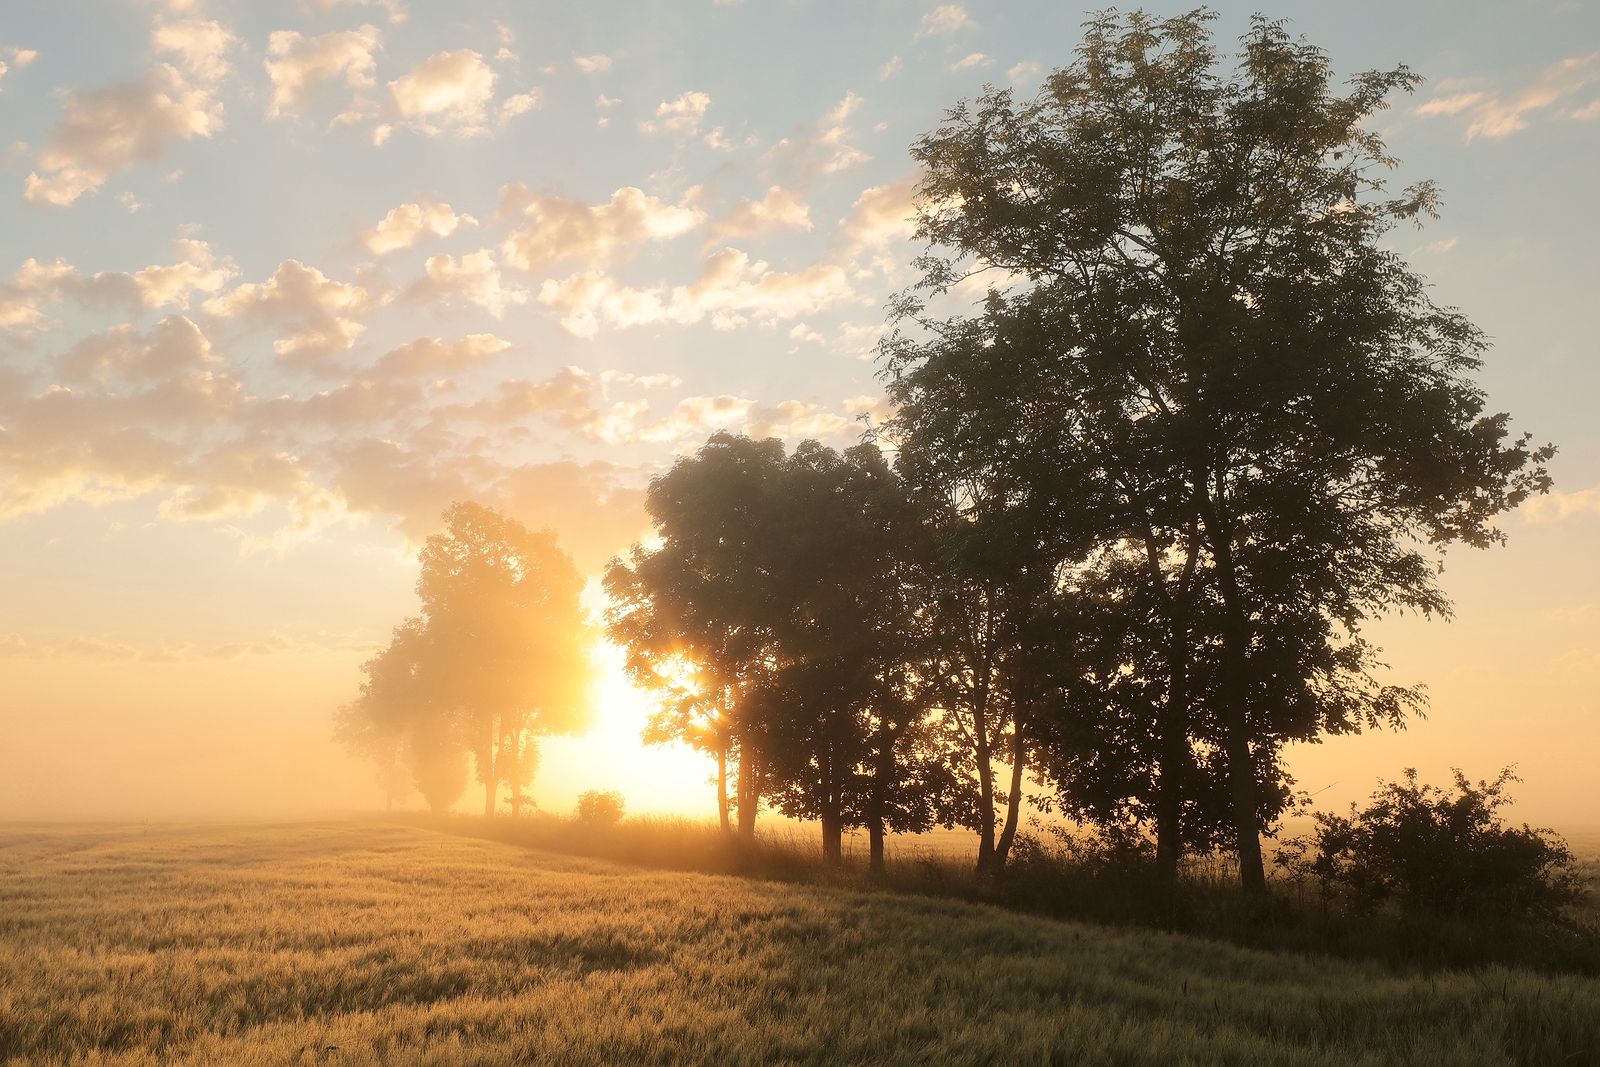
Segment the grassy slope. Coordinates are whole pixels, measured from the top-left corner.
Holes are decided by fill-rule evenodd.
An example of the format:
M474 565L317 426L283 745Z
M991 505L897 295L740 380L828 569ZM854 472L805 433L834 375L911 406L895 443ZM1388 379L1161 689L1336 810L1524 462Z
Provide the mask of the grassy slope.
M1600 1058L1600 980L1502 970L1414 977L1369 964L1253 951L1175 935L1061 923L955 902L627 868L393 825L330 824L275 827L0 829L0 1062L16 1064L524 1064L718 1063L1411 1064L1591 1063Z

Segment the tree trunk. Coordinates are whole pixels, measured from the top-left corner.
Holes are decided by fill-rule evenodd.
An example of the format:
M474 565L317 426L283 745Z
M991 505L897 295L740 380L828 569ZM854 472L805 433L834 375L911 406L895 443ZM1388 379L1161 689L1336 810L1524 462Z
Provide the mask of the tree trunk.
M725 836L731 834L729 803L727 791L727 745L725 741L719 744L716 752L717 772L717 807L720 829Z
M842 820L835 804L830 802L822 814L822 846L823 858L826 865L832 867L842 866Z
M994 863L995 846L994 790L993 769L988 736L986 707L987 691L981 691L974 712L975 760L980 789L978 820L979 846L976 872L981 879L990 873Z
M754 841L761 789L759 760L752 748L747 744L741 747L739 766L738 799L737 808L739 835L746 843Z
M484 759L481 769L485 790L485 818L493 818L498 789L495 754L495 733L493 721L491 720L485 740Z
M1159 776L1157 784L1156 809L1157 840L1156 869L1158 881L1166 887L1176 886L1179 864L1183 849L1182 824L1182 791L1190 756L1188 748L1188 625L1174 621L1177 628L1170 648L1168 693L1158 718Z
M1005 822L995 849L993 870L997 875L1003 868L1018 829L1026 760L1026 751L1023 727L1020 717L1014 717L1010 749L1011 771Z
M1258 800L1248 721L1248 633L1232 554L1231 531L1219 528L1218 509L1208 505L1205 514L1207 533L1215 561L1223 607L1223 698L1224 752L1227 759L1236 849L1239 862L1241 886L1252 895L1265 893L1266 885L1258 822Z
M874 875L882 875L885 870L885 830L883 820L877 816L868 820L867 827L869 839L869 871Z

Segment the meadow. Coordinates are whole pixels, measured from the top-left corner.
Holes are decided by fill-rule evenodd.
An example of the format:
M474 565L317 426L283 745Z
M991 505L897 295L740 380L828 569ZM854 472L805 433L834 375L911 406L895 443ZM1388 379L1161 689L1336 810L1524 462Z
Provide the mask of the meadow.
M0 1063L11 1065L360 1065L778 1063L1464 1065L1600 1063L1600 978L1506 966L1419 970L1375 960L1264 950L1179 933L1049 919L958 899L625 865L391 822L252 825L0 827Z

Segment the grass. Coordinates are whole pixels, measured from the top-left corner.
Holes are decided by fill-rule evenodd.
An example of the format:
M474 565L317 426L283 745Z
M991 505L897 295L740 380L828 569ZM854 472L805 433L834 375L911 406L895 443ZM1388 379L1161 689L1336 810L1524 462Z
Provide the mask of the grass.
M1262 951L1179 934L1055 921L963 901L624 866L386 822L248 827L0 828L0 1062L19 1065L408 1065L768 1063L1478 1065L1600 1063L1600 980L1497 966L1417 975L1374 962Z
M1405 969L1467 968L1495 963L1600 976L1600 864L1590 859L1583 871L1591 891L1587 906L1573 909L1562 925L1518 923L1493 914L1437 919L1347 915L1322 899L1315 885L1278 879L1268 905L1244 899L1236 891L1233 870L1215 858L1195 858L1186 869L1180 893L1159 892L1148 872L1034 838L1015 851L1004 880L978 882L970 834L898 837L883 876L868 876L864 849L847 850L844 870L822 866L815 834L781 823L763 829L752 844L729 840L712 822L643 816L611 825L595 825L548 813L490 820L468 815L435 816L418 813L395 817L411 825L516 844L525 847L664 869L735 875L804 884L954 898L1050 917L1163 929L1219 939L1244 947L1379 960Z

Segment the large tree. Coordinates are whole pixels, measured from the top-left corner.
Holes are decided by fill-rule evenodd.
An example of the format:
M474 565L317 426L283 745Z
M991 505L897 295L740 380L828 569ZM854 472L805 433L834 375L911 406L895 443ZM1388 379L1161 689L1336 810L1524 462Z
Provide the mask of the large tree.
M646 741L681 741L714 757L717 767L717 808L722 829L731 832L728 778L736 771L736 811L742 836L753 836L763 785L761 734L748 715L757 696L770 682L774 666L774 603L770 578L779 554L774 524L785 456L780 442L718 433L696 455L681 459L650 484L645 501L660 543L634 546L626 560L613 560L604 578L612 604L607 614L609 637L625 650L627 670L636 681L661 695L661 706L645 733Z
M1438 548L1453 540L1481 546L1499 540L1493 517L1548 486L1545 450L1514 437L1471 377L1485 350L1482 335L1457 311L1434 304L1421 280L1383 238L1395 226L1433 213L1439 197L1429 182L1390 192L1386 177L1395 164L1367 120L1418 81L1406 68L1357 74L1338 90L1328 56L1270 20L1253 19L1234 58L1221 58L1204 11L1163 20L1138 12L1094 16L1074 62L1052 74L1032 102L995 89L959 106L912 150L925 170L917 232L929 245L923 287L901 301L902 328L885 344L885 364L908 443L934 432L925 465L977 471L1031 520L1049 519L1059 545L1077 545L1087 517L1096 542L1090 553L1143 567L1145 619L1157 627L1130 667L1147 672L1158 831L1170 863L1182 838L1183 778L1209 760L1225 778L1232 843L1246 888L1264 886L1259 835L1283 794L1282 743L1401 717L1415 695L1376 682L1377 662L1360 629L1375 613L1399 606L1437 614L1449 607L1436 582ZM984 270L997 278L979 315L940 321L931 307L958 284ZM938 436L948 425L962 426L958 450Z
M535 739L541 735L575 732L584 726L589 709L591 638L581 603L582 578L550 530L532 530L496 510L474 503L458 503L445 512L445 530L428 538L422 550L417 591L422 603L419 682L433 710L447 717L462 745L473 754L479 780L485 788L485 815L493 815L501 783L510 786L514 808L521 808L522 792L537 765Z

